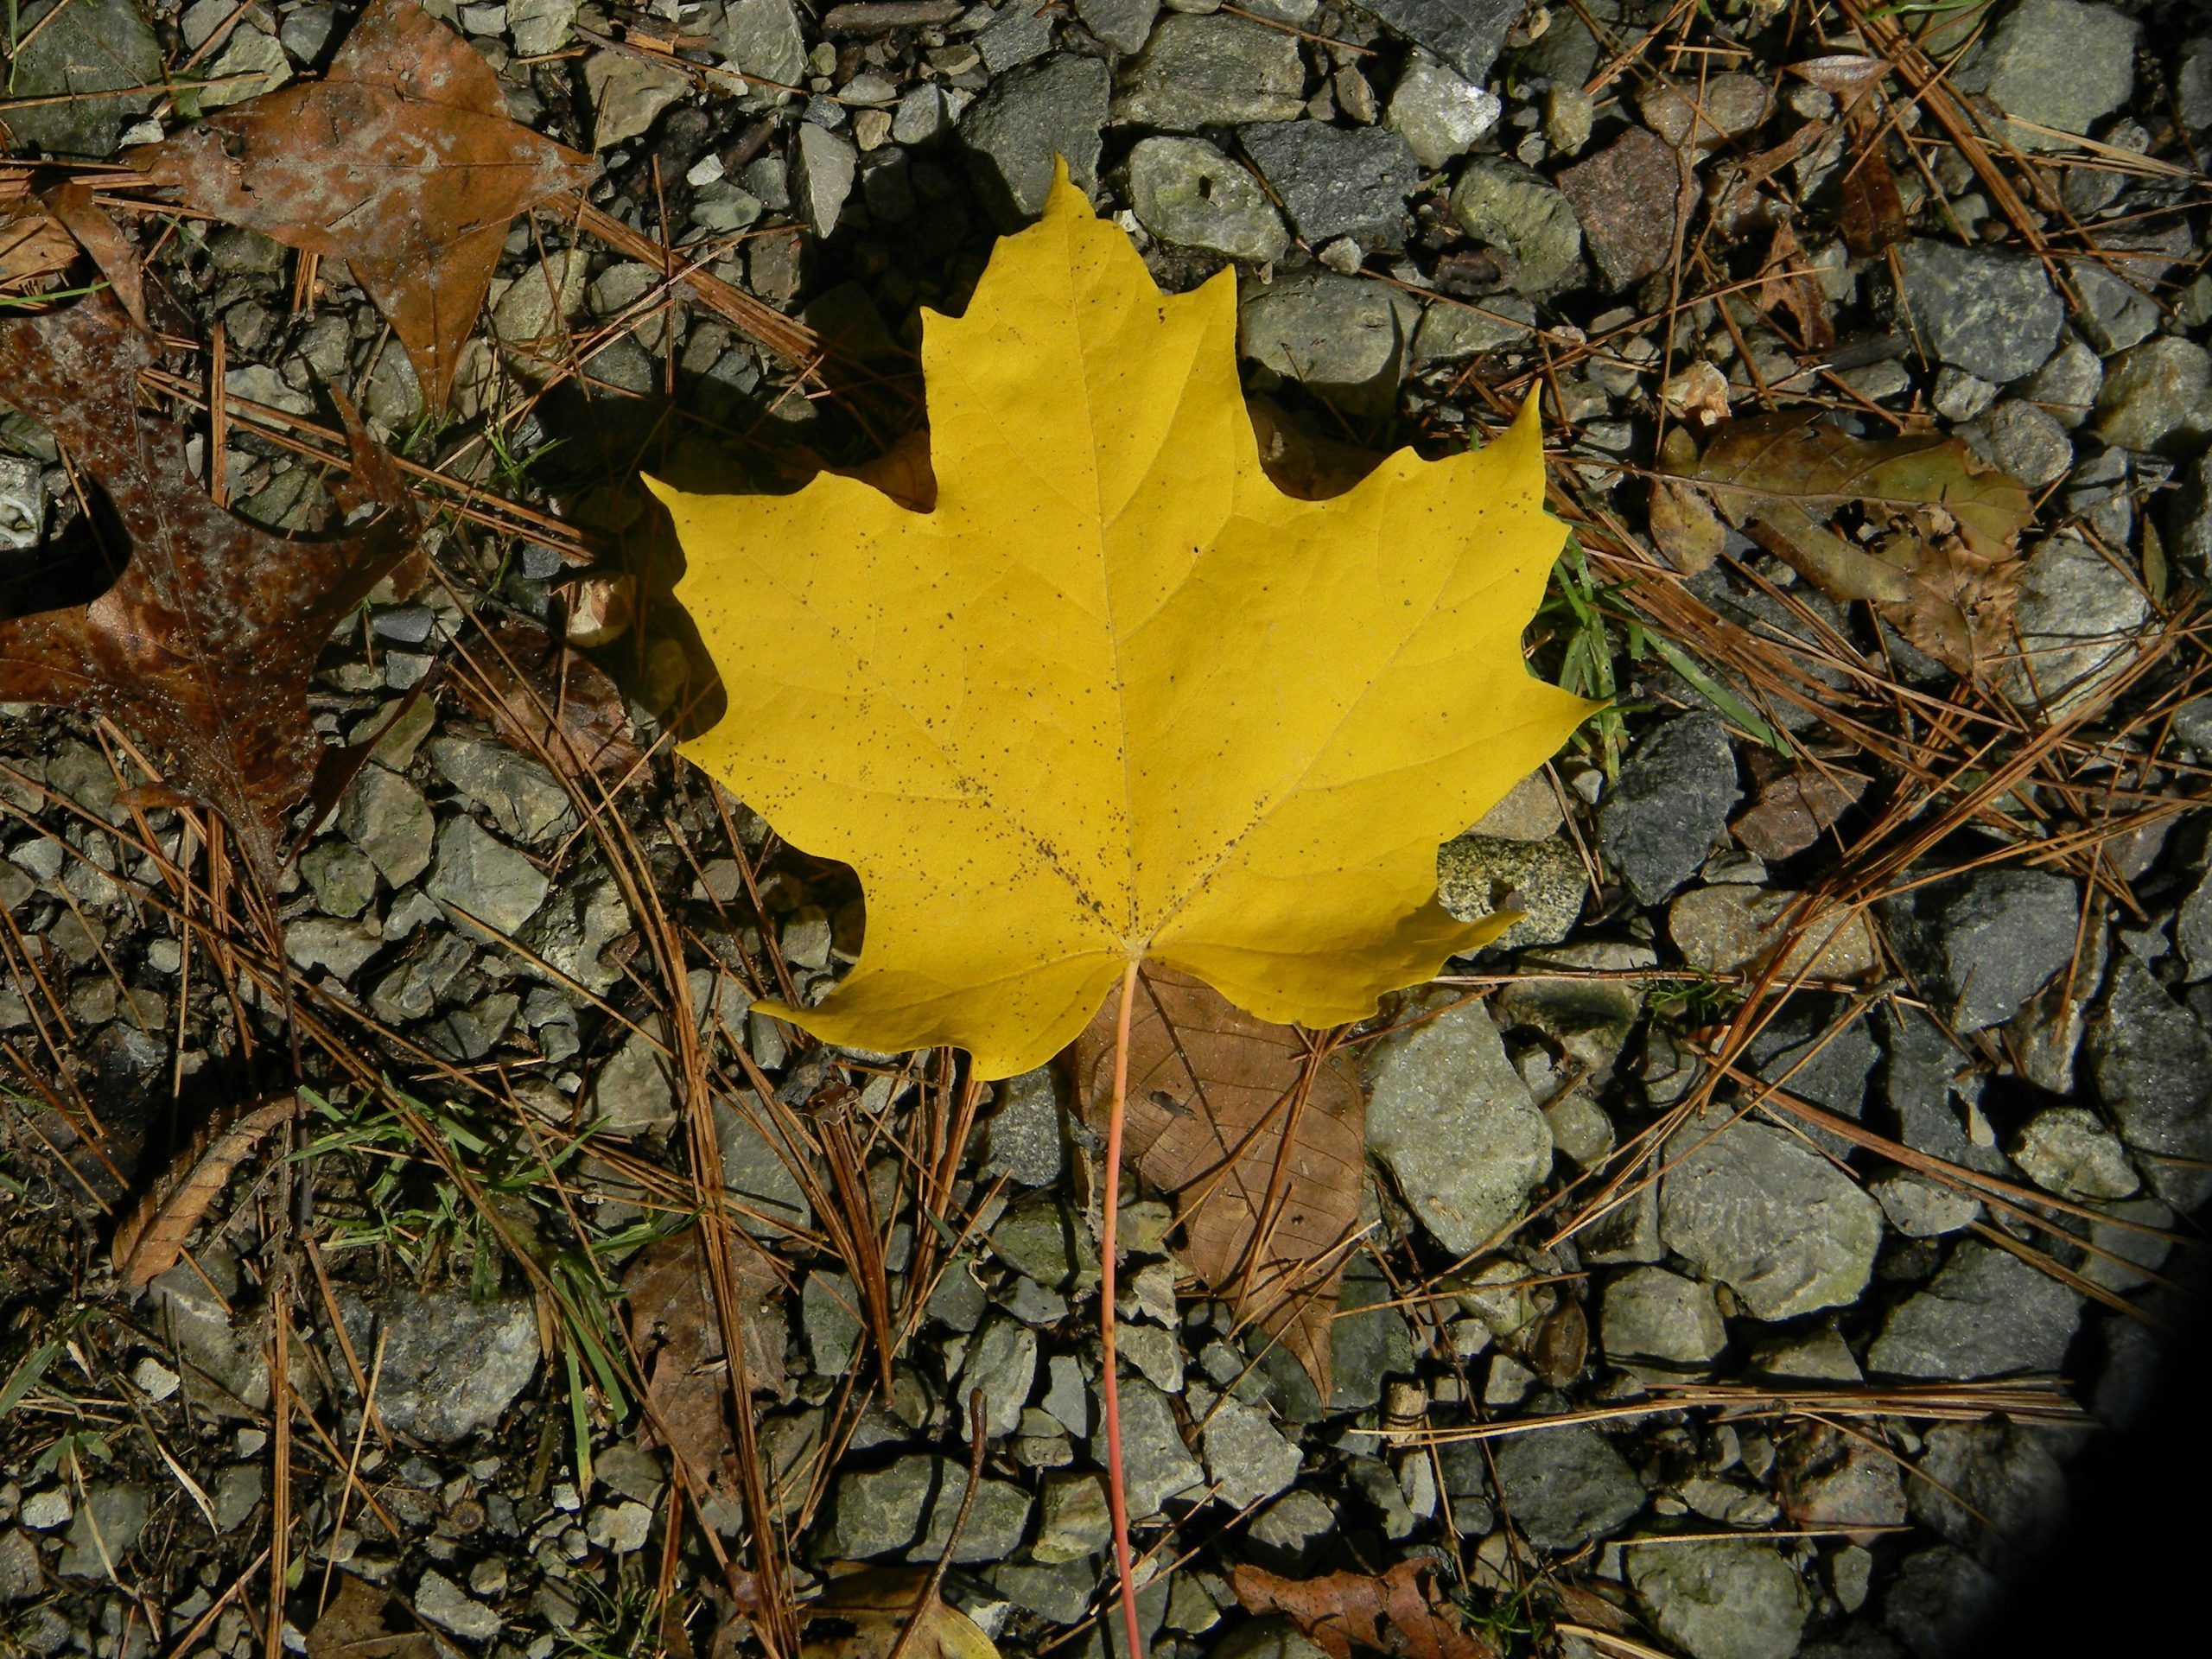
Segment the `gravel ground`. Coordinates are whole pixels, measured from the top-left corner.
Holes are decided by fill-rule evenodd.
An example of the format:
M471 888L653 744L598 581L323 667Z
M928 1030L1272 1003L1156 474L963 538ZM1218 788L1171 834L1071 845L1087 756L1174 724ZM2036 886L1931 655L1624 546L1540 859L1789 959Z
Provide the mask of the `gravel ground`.
M446 515L433 543L442 582L385 593L330 647L315 693L333 741L378 741L281 898L313 1096L281 1164L264 1147L240 1165L187 1261L124 1290L106 1258L113 1216L209 1117L283 1084L286 1037L273 963L245 926L178 903L179 816L126 792L142 777L109 730L38 709L0 709L0 1652L225 1655L261 1648L272 1397L296 1404L283 1645L334 1659L364 1641L520 1659L751 1644L745 1463L787 1539L789 1587L806 1593L833 1561L934 1561L969 1456L961 1401L985 1400L983 1474L945 1594L1010 1653L1103 1653L1109 1639L1094 1218L1096 1143L1052 1073L999 1085L963 1156L960 1090L913 1062L804 1048L746 1007L747 985L826 985L857 953L862 912L850 872L805 858L653 746L714 714L668 592L673 549L634 479L759 488L878 451L915 420L917 307L957 309L995 235L1033 213L1054 156L1182 289L1233 264L1249 387L1298 454L1346 441L1445 449L1546 398L1563 512L1588 563L1568 562L1536 632L1538 666L1618 698L1615 715L1442 852L1447 904L1525 912L1503 944L1405 1001L1358 1048L1370 1096L1363 1247L1349 1261L1326 1399L1279 1349L1176 1273L1172 1211L1141 1193L1123 1228L1126 1463L1148 1577L1138 1604L1162 1659L1313 1655L1283 1618L1248 1613L1230 1585L1238 1564L1304 1577L1421 1563L1500 1652L1948 1659L2056 1535L2071 1484L2143 1411L2168 1331L2196 1317L2190 1213L2212 1192L2212 885L2193 609L2212 556L2212 280L2203 261L2212 35L2195 7L2001 0L1902 20L1949 66L1936 93L1881 82L1884 126L1853 118L1848 70L1875 50L1910 61L1863 7L1717 0L870 0L430 5L499 68L510 112L598 156L592 205L716 280L802 320L836 351L825 385L747 339L694 288L545 210L518 223L453 410L429 421L380 318L330 261L302 307L296 259L251 232L186 224L154 271L198 326L226 326L230 391L306 417L318 386L351 387L377 432L493 509ZM1977 683L1724 526L1719 556L1689 569L1649 523L1665 428L1822 407L1875 435L1955 433L2035 492L2006 658ZM229 30L201 66L243 95L314 71L350 9L79 0L15 65L12 96L61 90L67 18L142 83ZM464 696L480 621L563 626L620 690L586 684L653 759L611 767L612 807ZM741 1239L753 1444L740 1452L698 1388L729 1367L682 1233L694 1146L717 1142ZM0 575L18 606L51 576L75 506L50 441L0 421ZM9 113L22 153L100 158L155 135L128 98ZM288 529L318 522L312 470L234 426L226 468L238 510ZM1852 181L1875 148L1894 179L1893 240L1853 252ZM668 1066L687 999L706 1039L702 1097ZM353 1581L394 1592L419 1624L341 1618ZM868 1337L873 1277L906 1335L880 1363ZM671 1493L668 1445L697 1447L703 1490Z

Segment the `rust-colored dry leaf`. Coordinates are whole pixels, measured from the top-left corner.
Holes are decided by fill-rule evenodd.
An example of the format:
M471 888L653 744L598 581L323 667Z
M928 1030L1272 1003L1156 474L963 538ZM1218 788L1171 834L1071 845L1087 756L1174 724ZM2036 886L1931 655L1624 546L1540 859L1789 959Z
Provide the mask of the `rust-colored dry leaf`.
M111 718L165 756L173 784L222 812L270 894L293 809L306 798L324 748L305 702L315 662L334 628L411 547L416 518L396 470L341 403L353 443L353 478L334 487L386 511L359 534L323 541L284 540L217 507L191 477L181 428L137 410L137 376L153 364L150 343L103 292L54 311L0 327L0 385L8 401L48 428L105 496L126 542L103 549L121 570L111 587L93 601L0 621L0 699L50 703Z
M36 200L15 203L0 214L0 292L20 294L33 292L45 286L48 279L66 270L75 259L79 248L66 229Z
M1961 440L1927 434L1866 441L1815 412L1801 411L1738 422L1719 432L1697 461L1675 466L1673 474L1709 493L1720 512L1835 600L1871 601L1909 641L1961 674L1970 675L2001 650L2018 580L2017 537L2031 515L2026 486L1980 462ZM1859 512L1872 533L1865 543L1838 533L1830 522L1847 509Z
M508 118L496 73L465 39L407 0L378 0L353 27L321 82L300 82L227 108L156 144L129 150L125 159L157 185L176 189L185 205L309 253L345 261L406 346L431 410L443 408L463 342L475 323L514 215L589 178L592 161Z
M493 727L505 742L524 753L549 753L559 763L581 764L612 781L628 774L643 757L633 738L626 702L613 681L585 655L554 641L547 630L519 619L505 616L487 626L486 639L467 645L452 682L463 702Z
M295 1097L289 1094L246 1110L221 1112L192 1138L119 1224L111 1241L111 1254L121 1281L128 1288L139 1288L175 1264L182 1255L185 1241L219 1195L238 1166L267 1135L290 1117L296 1109Z
M411 1621L391 1592L348 1573L340 1574L338 1591L305 1638L306 1659L436 1659L441 1646L427 1630L404 1627ZM396 1614L404 1628L392 1628Z
M132 321L142 329L150 329L145 302L143 264L137 250L112 217L97 202L92 185L81 180L71 180L48 193L47 199L50 212L90 256Z
M1408 1659L1495 1659L1497 1649L1486 1638L1465 1628L1449 1605L1433 1600L1420 1585L1422 1563L1406 1560L1379 1576L1346 1570L1309 1580L1292 1580L1242 1562L1230 1570L1230 1585L1240 1603L1249 1613L1286 1615L1313 1641L1337 1659L1347 1659L1355 1649L1406 1655Z
M655 1434L702 1479L734 1495L739 1489L728 1421L728 1374L711 1284L695 1226L661 1240L638 1255L622 1279L634 1348L641 1357ZM732 1236L731 1265L742 1311L741 1337L752 1389L779 1397L787 1388L784 1358L787 1332L781 1299L783 1281L762 1253L738 1236Z
M1805 348L1816 353L1826 352L1834 342L1834 332L1828 315L1828 303L1819 281L1807 263L1804 251L1787 220L1778 220L1775 225L1766 259L1760 273L1758 302L1763 310L1784 312L1795 321Z
M1840 186L1839 227L1849 251L1857 257L1870 257L1909 238L1910 231L1886 149L1885 126L1874 113L1872 100L1861 99L1847 108L1847 127L1856 150L1845 168Z
M821 1596L800 1608L803 1659L891 1659L911 1622L920 1625L906 1646L904 1659L999 1659L998 1650L983 1630L964 1614L945 1605L930 1586L931 1570L920 1567L868 1567L832 1578Z
M1364 1098L1351 1059L1295 1028L1268 1024L1243 1012L1203 982L1155 964L1142 971L1131 1027L1124 1160L1174 1198L1185 1235L1184 1265L1245 1319L1279 1337L1311 1374L1324 1401L1331 1391L1329 1335L1346 1243L1357 1228L1363 1166ZM1090 1112L1102 1122L1110 1104L1116 1008L1109 1003L1073 1046L1075 1065Z

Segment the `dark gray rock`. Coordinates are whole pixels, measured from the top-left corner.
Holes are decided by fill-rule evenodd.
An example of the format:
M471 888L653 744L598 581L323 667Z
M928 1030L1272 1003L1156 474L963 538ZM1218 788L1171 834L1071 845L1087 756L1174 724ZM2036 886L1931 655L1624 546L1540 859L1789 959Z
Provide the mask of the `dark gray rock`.
M1868 1282L1883 1231L1880 1207L1848 1175L1791 1135L1763 1123L1727 1119L1717 1111L1689 1121L1669 1142L1659 1201L1661 1236L1705 1277L1726 1282L1758 1319L1778 1319L1854 1300Z
M2025 1556L2037 1555L2054 1539L2067 1516L2069 1487L2048 1433L2025 1426L1993 1422L1939 1424L1927 1430L1923 1452L1914 1466L1922 1478L1907 1482L1911 1517L1968 1552L1993 1572L2006 1572Z
M849 1471L839 1477L831 1500L831 1519L822 1548L828 1558L867 1559L906 1551L912 1560L934 1562L943 1552L967 1481L963 1462L916 1452L879 1470ZM1007 1481L986 1479L979 1484L967 1524L951 1556L956 1563L1001 1560L1020 1546L1031 1503L1027 1491Z
M1598 810L1599 837L1608 865L1625 880L1639 903L1659 903L1701 865L1725 830L1729 812L1739 797L1734 756L1720 720L1709 715L1694 714L1671 719L1642 738L1621 769L1618 783Z
M1286 1489L1297 1478L1302 1461L1300 1449L1276 1429L1267 1410L1226 1397L1200 1411L1195 1399L1192 1410L1204 1421L1199 1436L1205 1469L1220 1501L1238 1510Z
M1810 1599L1797 1573L1774 1546L1749 1540L1713 1539L1629 1547L1624 1554L1624 1569L1643 1609L1660 1635L1694 1659L1790 1659L1810 1610Z
M1084 25L1097 39L1123 53L1136 52L1146 44L1160 8L1160 0L1076 0L1076 11Z
M1379 419L1394 410L1404 365L1406 337L1417 315L1414 302L1384 284L1310 268L1264 283L1249 278L1240 288L1240 346L1245 356L1351 415Z
M1260 1564L1277 1572L1297 1574L1310 1567L1337 1529L1336 1512L1329 1503L1313 1491L1296 1491L1285 1494L1253 1519L1244 1536Z
M1974 1635L1998 1607L2002 1590L2000 1580L1967 1554L1945 1545L1913 1554L1900 1564L1884 1597L1882 1615L1885 1626L1921 1659L1961 1659L1972 1650Z
M1063 1145L1058 1074L1049 1068L1041 1068L999 1082L995 1106L982 1122L986 1175L1004 1173L1023 1185L1043 1187L1058 1181L1065 1166L1065 1150Z
M2052 355L2064 317L2064 308L2038 262L2024 254L1920 238L1903 245L1894 251L1903 283L1897 296L1902 321L1916 334L1925 355L1999 385L2034 373Z
M1548 1551L1567 1551L1615 1531L1643 1508L1646 1493L1633 1470L1600 1433L1585 1424L1500 1438L1494 1444L1494 1461L1504 1509L1532 1545Z
M124 1482L104 1481L89 1484L66 1535L56 1570L65 1577L107 1580L112 1562L118 1575L123 1572L124 1559L135 1546L150 1516L150 1503L144 1490Z
M1503 109L1499 96L1467 79L1423 51L1409 54L1391 95L1386 118L1388 125L1401 136L1423 167L1440 168L1465 152L1497 124Z
M1168 1396L1141 1377L1126 1376L1120 1378L1121 1435L1128 1514L1132 1522L1156 1514L1165 1500L1181 1495L1197 1496L1207 1484L1204 1469L1185 1445ZM1094 1438L1094 1450L1100 1461L1106 1456L1101 1404L1101 1429Z
M1961 90L1984 96L2017 122L2006 124L2005 137L2023 150L2060 149L2065 142L2018 124L2025 121L2067 133L2085 134L2131 97L2139 25L2114 5L2065 0L2016 0L1966 60L1954 79Z
M1855 1019L1828 1033L1849 1006L1842 997L1821 994L1801 994L1791 998L1751 1043L1745 1052L1759 1077L1791 1095L1855 1120L1861 1116L1868 1078L1878 1058L1879 1050L1866 1019Z
M1929 940L1940 966L1950 1026L1961 1034L1979 1031L2007 1020L2072 959L2079 925L2079 889L2070 879L2042 871L1997 868L1982 870L1942 887L1921 900Z
M1403 202L1419 185L1419 166L1404 140L1393 131L1376 127L1344 128L1314 121L1263 123L1240 129L1239 141L1282 205L1297 232L1314 247L1341 236L1352 236L1369 247L1396 247L1403 244L1408 222Z
M535 913L550 889L547 877L532 861L493 838L470 817L458 815L441 826L435 841L435 860L423 889L453 912L457 926L474 938L486 929L512 938Z
M1123 66L1116 79L1110 115L1116 124L1188 132L1210 125L1286 120L1300 113L1305 102L1305 71L1295 36L1243 16L1173 15L1160 21L1144 49Z
M1867 1370L1878 1375L1964 1381L2028 1373L2056 1372L2063 1363L2080 1319L2081 1300L2075 1293L2017 1257L1995 1247L1969 1239L1961 1243L1930 1285L1893 1308L1867 1355Z
M2009 1173L2010 1164L1991 1139L1979 1144L1967 1134L1961 1108L1954 1100L1954 1080L1970 1070L1971 1063L1923 1012L1892 1003L1884 1013L1885 1064L1878 1085L1892 1118L1897 1138L1915 1150L1988 1173Z
M427 747L432 766L465 798L484 810L504 836L534 846L575 827L575 808L567 791L545 766L498 743L471 735L434 738Z
M1540 299L1570 283L1582 270L1582 231L1573 208L1564 194L1529 167L1501 156L1480 156L1471 158L1463 168L1450 199L1452 213L1471 238L1510 253L1515 264L1513 287L1526 298Z
M2212 433L2212 353L2188 340L2162 335L2121 354L2109 365L2098 396L2094 431L2107 445L2131 450L2186 457L2201 450Z
M16 39L28 42L15 54L6 91L9 99L77 97L64 101L12 108L1 118L17 144L59 156L101 159L114 155L124 131L153 106L151 98L101 96L117 89L162 84L162 60L160 45L136 0L32 0L14 16Z
M1332 1357L1332 1410L1370 1410L1380 1402L1386 1377L1412 1374L1414 1366L1412 1342L1402 1312L1392 1305L1394 1292L1363 1254L1349 1262L1340 1282L1338 1313L1330 1326Z
M1042 213L1053 178L1056 156L1065 159L1072 184L1087 194L1094 190L1109 92L1109 72L1098 60L1060 53L1000 75L963 115L956 132L969 155L972 173L995 216L1009 226Z
M1600 1347L1607 1360L1693 1370L1707 1366L1726 1345L1726 1332L1711 1287L1656 1267L1638 1267L1613 1280L1604 1290L1599 1324Z
M2146 1179L2153 1193L2180 1209L2193 1209L2212 1195L2212 1171L2156 1161L2160 1155L2199 1160L2212 1160L2212 1038L2190 1010L2174 1000L2138 957L2125 950L2116 952L2105 1002L2092 1023L2085 1044L2091 1080L2126 1143L2146 1154Z
M1360 0L1361 6L1395 32L1455 68L1466 79L1478 86L1487 78L1512 27L1526 9L1527 0Z

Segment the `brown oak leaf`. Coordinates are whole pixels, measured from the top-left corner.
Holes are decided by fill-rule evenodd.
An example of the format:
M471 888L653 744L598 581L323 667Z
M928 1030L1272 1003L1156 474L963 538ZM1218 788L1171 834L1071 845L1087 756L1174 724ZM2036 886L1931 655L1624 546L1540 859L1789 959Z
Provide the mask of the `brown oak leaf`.
M1254 1019L1201 982L1154 963L1141 973L1131 1027L1125 1126L1125 1161L1174 1198L1185 1239L1184 1265L1243 1319L1279 1337L1311 1374L1325 1402L1331 1389L1330 1333L1345 1249L1357 1227L1363 1167L1365 1100L1351 1059L1325 1038ZM1109 1003L1076 1042L1072 1054L1090 1112L1101 1122L1110 1103L1117 1008Z
M593 161L508 118L496 71L466 40L408 0L378 0L353 27L321 81L296 83L226 109L158 143L127 151L125 159L155 184L175 189L185 205L309 253L344 260L406 346L432 410L444 406L463 343L480 312L510 225L516 214L589 178Z
M175 785L222 813L270 895L292 810L307 797L325 748L311 721L305 697L317 658L333 629L412 547L416 518L395 469L341 404L353 444L353 477L339 492L385 510L360 532L326 541L285 540L218 507L192 480L182 429L137 410L137 376L153 364L151 343L105 292L0 328L0 382L10 402L48 428L104 493L125 544L103 549L123 569L110 588L91 601L0 621L0 699L50 703L108 718L164 754Z
M1465 1628L1448 1605L1433 1599L1419 1583L1423 1563L1405 1560L1379 1575L1344 1570L1310 1580L1292 1580L1243 1562L1231 1568L1230 1585L1241 1605L1252 1614L1283 1614L1335 1659L1346 1659L1355 1648L1408 1656L1408 1659L1495 1659L1497 1649L1486 1638Z

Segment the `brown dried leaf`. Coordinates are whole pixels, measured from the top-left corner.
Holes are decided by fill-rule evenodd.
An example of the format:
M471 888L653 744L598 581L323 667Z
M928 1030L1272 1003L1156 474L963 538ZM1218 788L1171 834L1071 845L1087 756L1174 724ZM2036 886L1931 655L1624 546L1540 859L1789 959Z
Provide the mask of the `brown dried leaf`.
M436 1659L441 1646L429 1631L419 1628L393 1630L392 1616L408 1619L397 1599L389 1592L347 1573L340 1575L339 1591L305 1638L306 1659Z
M1695 463L1678 464L1673 474L1708 493L1720 511L1834 599L1870 601L1909 641L1967 676L2001 649L2018 580L2017 537L2031 515L2029 491L2016 480L1982 464L1961 440L1925 434L1865 441L1811 411L1744 420L1720 431ZM1858 509L1885 531L1872 545L1862 545L1835 532L1829 521L1846 508Z
M655 1434L703 1481L734 1495L740 1490L728 1421L728 1377L714 1295L696 1226L652 1244L632 1261L623 1276L633 1344L641 1357ZM742 1312L741 1336L753 1390L780 1396L786 1388L784 1357L787 1332L782 1300L783 1280L764 1254L739 1236L732 1235L731 1266Z
M1325 1401L1330 1396L1330 1331L1346 1243L1357 1227L1363 1167L1364 1098L1351 1060L1324 1039L1253 1019L1198 980L1155 964L1143 970L1131 1024L1124 1160L1174 1198L1186 1241L1183 1264L1243 1319L1279 1337L1310 1373ZM1116 1008L1109 1003L1072 1046L1078 1082L1093 1117L1102 1121L1110 1104Z
M1819 281L1806 264L1804 251L1787 221L1777 220L1760 278L1757 301L1763 310L1784 312L1795 321L1805 347L1815 353L1823 353L1834 344L1834 332L1828 316L1828 303Z
M453 682L463 702L492 725L505 742L524 753L549 753L562 763L572 760L611 780L627 775L643 757L633 738L626 703L613 681L586 656L554 641L547 630L511 616L488 626L486 640L465 648L465 668Z
M1847 128L1856 148L1840 183L1839 226L1849 251L1861 257L1875 257L1890 246L1910 238L1910 231L1887 151L1885 125L1875 116L1870 99L1851 103L1847 111Z
M136 410L137 376L154 363L149 343L105 292L0 328L0 380L10 402L48 429L103 490L126 539L128 560L111 588L92 601L0 621L0 699L47 702L111 718L166 756L175 785L222 812L271 894L290 812L308 794L323 748L305 700L316 659L334 628L410 548L416 519L394 467L362 431L349 405L340 404L353 444L353 483L337 487L386 510L361 533L327 541L284 540L217 507L191 478L181 429Z
M139 1288L175 1264L183 1254L185 1241L219 1195L238 1166L269 1133L289 1118L296 1109L296 1098L289 1094L247 1110L219 1113L186 1145L119 1224L111 1243L111 1255L124 1286Z
M1335 1659L1347 1659L1355 1648L1408 1656L1408 1659L1495 1659L1497 1649L1487 1638L1464 1627L1449 1604L1432 1599L1419 1584L1423 1563L1405 1560L1379 1576L1346 1570L1309 1580L1293 1580L1241 1562L1230 1570L1230 1585L1241 1605L1251 1614L1283 1614Z
M36 291L49 278L66 270L74 261L79 249L67 230L38 203L28 201L14 204L0 216L0 292L20 293Z
M407 0L379 0L355 22L321 82L300 82L225 109L159 143L127 151L126 159L156 184L176 189L185 205L305 251L346 262L406 346L431 410L443 408L463 342L476 322L510 224L518 213L589 179L593 162L508 118L496 71L465 39Z
M931 1570L919 1567L868 1567L832 1578L821 1597L800 1608L803 1659L890 1659L911 1621L920 1624L905 1651L905 1659L999 1659L998 1649L968 1616L945 1605L930 1586ZM834 1632L812 1627L833 1622L851 1628Z
M81 181L70 181L48 194L48 204L56 221L64 226L89 255L133 321L142 329L150 328L145 302L143 265L137 250L117 223L96 201L92 186Z

